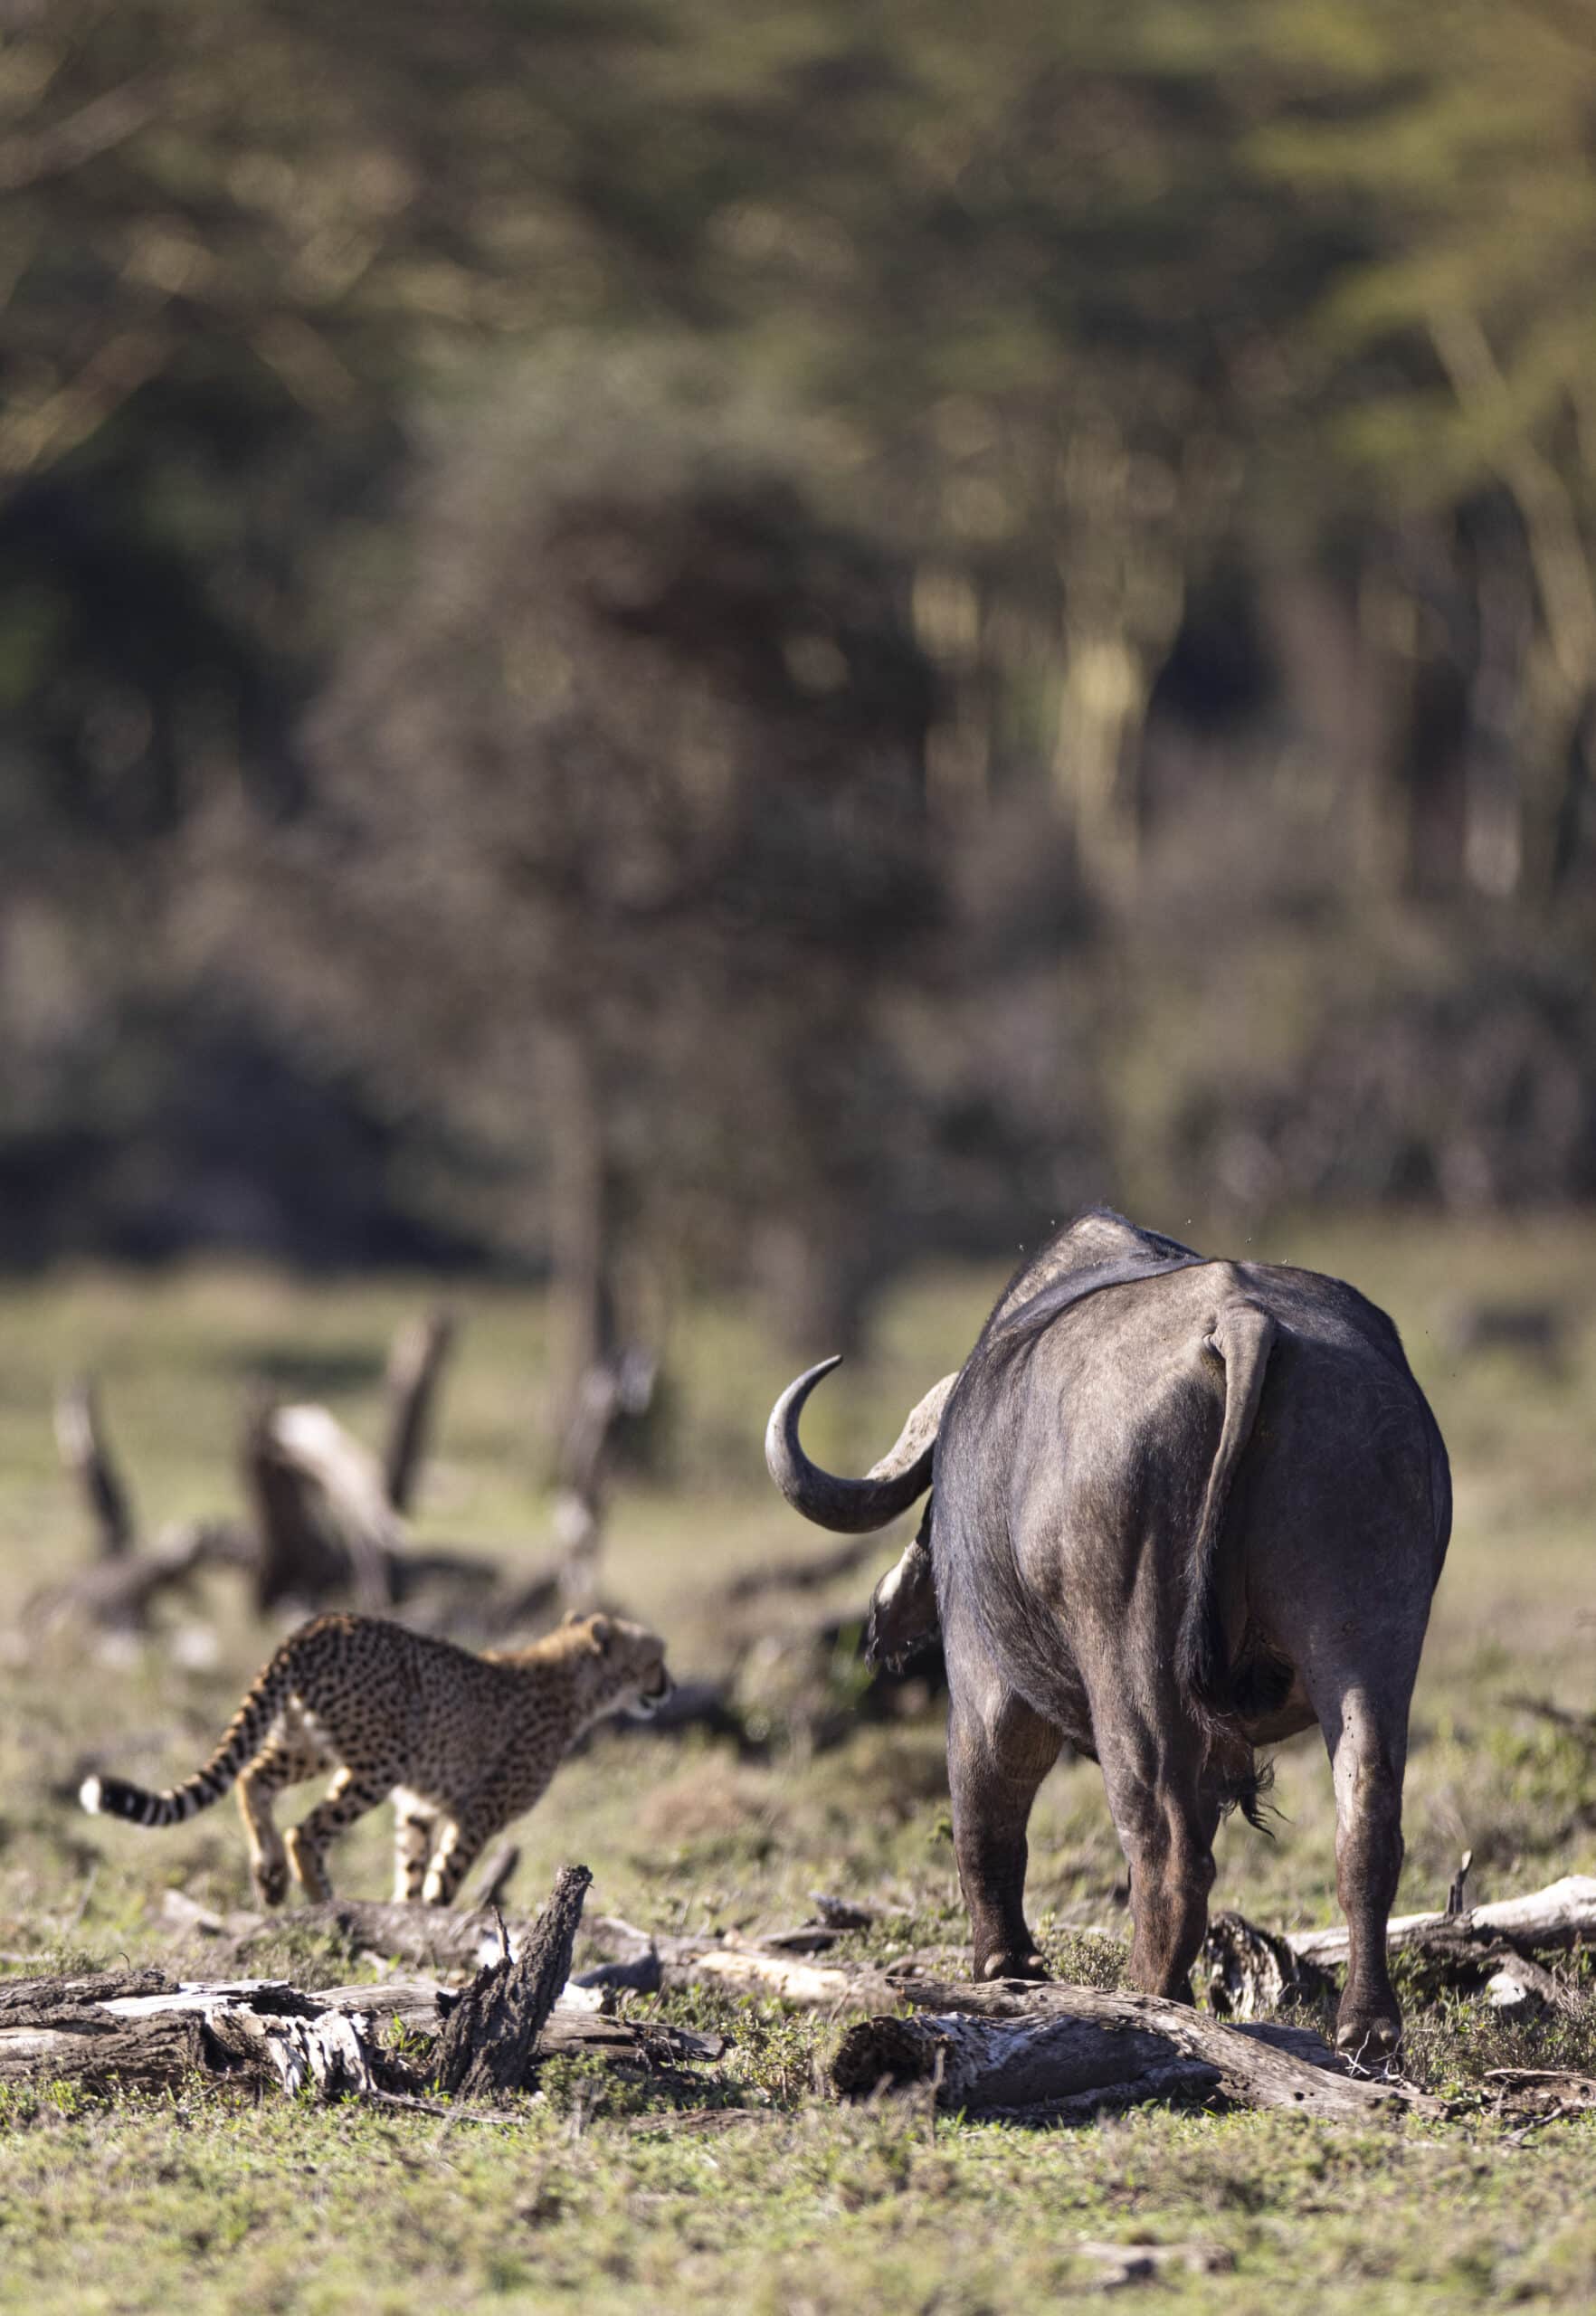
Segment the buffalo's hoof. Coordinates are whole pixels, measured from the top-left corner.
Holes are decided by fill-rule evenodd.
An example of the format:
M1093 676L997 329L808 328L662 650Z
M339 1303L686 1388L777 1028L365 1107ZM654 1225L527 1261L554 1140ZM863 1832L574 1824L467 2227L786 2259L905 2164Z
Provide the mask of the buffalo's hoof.
M1394 2055L1401 2039L1401 2017L1391 2013L1349 2017L1338 2023L1335 2038L1337 2052L1366 2068L1382 2064Z
M990 1956L978 1966L976 1976L983 1981L1011 1979L1039 1982L1049 1980L1050 1973L1042 1957L1033 1951L1023 1952L1003 1951Z

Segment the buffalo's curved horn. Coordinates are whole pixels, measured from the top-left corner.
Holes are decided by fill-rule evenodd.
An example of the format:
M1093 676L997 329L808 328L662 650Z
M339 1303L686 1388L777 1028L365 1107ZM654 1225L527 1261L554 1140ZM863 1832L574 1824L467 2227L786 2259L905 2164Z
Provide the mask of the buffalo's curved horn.
M933 1453L942 1412L957 1377L957 1371L941 1380L911 1412L895 1446L862 1479L844 1479L827 1473L810 1460L799 1442L799 1422L803 1409L817 1383L841 1362L838 1354L803 1372L778 1398L768 1422L765 1444L767 1468L785 1499L805 1517L835 1533L861 1533L881 1527L914 1503L931 1483Z

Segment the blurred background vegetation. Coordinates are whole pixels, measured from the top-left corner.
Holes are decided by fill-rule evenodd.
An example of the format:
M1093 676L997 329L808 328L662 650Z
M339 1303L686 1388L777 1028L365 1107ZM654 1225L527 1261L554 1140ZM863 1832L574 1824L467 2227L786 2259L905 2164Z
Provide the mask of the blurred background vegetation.
M7 0L0 21L0 1261L229 1248L311 1266L489 1264L553 1279L567 1374L692 1288L750 1288L811 1352L847 1342L889 1277L925 1254L989 1257L1097 1195L1178 1230L1195 1210L1240 1232L1309 1204L1472 1211L1566 1205L1596 1194L1596 23L1580 0Z

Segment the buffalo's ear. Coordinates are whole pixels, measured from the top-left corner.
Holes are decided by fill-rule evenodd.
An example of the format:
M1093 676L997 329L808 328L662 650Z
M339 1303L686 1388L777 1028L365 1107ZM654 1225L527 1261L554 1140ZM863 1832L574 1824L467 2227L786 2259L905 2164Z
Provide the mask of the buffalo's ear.
M611 1619L602 1613L594 1616L589 1621L589 1630L596 1653L602 1656L608 1653L613 1636L613 1628Z

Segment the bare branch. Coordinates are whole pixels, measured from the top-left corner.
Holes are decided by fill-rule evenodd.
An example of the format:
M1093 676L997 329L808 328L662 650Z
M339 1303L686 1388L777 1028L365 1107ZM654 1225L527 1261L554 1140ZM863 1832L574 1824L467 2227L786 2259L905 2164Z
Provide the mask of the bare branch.
M454 1312L440 1305L399 1332L393 1345L385 1379L388 1414L383 1478L387 1503L402 1514L411 1511L416 1477L422 1463L439 1378L453 1343L458 1324Z
M101 1560L123 1557L132 1549L135 1524L128 1495L112 1458L100 1424L97 1389L92 1379L85 1375L65 1387L58 1396L55 1410L55 1436L62 1460L81 1487L95 1526Z

